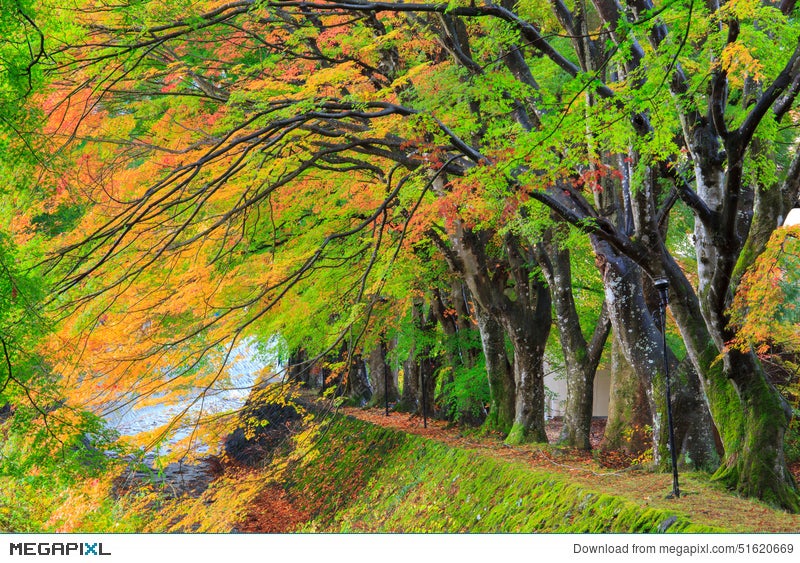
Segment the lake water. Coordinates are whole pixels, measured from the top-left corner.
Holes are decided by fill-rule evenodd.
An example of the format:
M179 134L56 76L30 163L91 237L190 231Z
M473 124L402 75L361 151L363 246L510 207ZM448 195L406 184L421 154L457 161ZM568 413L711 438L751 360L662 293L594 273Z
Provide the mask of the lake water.
M244 404L252 388L262 373L273 373L265 381L279 381L282 376L282 368L277 351L277 340L273 339L261 348L254 339L246 339L236 346L232 352L227 368L229 376L224 382L220 382L210 389L202 389L188 390L184 401L171 404L161 404L137 406L135 400L128 404L106 404L97 413L107 421L109 427L117 431L122 436L132 436L164 426L182 413L186 411L170 437L158 450L162 453L169 451L170 445L188 436L199 414L204 417L209 415L236 410Z

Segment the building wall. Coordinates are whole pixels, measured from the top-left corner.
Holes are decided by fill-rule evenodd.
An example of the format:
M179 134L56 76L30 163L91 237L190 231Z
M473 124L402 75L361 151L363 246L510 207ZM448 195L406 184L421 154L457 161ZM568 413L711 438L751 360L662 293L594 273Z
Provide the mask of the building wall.
M563 416L567 392L566 379L566 375L551 371L544 379L547 394L547 398L545 406L545 413L548 418L560 416ZM594 387L593 416L602 417L608 417L608 408L610 397L610 372L607 370L598 370L594 382Z

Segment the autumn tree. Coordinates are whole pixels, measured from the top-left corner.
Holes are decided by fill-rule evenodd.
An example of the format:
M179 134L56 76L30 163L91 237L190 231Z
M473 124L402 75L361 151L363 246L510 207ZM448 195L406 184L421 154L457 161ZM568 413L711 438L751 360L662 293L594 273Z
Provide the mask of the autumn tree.
M322 349L337 347L346 335L361 334L392 287L400 298L398 256L433 229L481 310L504 329L514 348L515 400L513 439L543 439L540 350L550 318L551 289L538 274L534 251L552 213L589 235L600 265L611 326L628 361L660 381L665 358L654 346L664 330L647 304L650 279L667 277L672 289L671 310L725 450L717 478L735 490L793 510L800 508L795 485L784 460L783 439L791 414L754 352L726 346L738 333L727 314L743 274L755 260L798 190L800 156L789 148L796 137L796 96L800 88L800 46L795 4L750 1L715 3L596 0L592 2L416 4L294 1L182 6L180 13L146 4L99 9L91 1L63 18L63 38L44 65L54 89L41 105L49 114L50 135L77 159L69 183L95 204L86 215L80 231L53 259L63 278L59 299L77 298L97 320L106 306L144 302L139 318L126 316L128 334L155 318L174 333L169 338L149 336L163 351L185 341L178 333L201 336L206 351L250 330L277 331L279 310L311 334L325 326ZM682 204L693 214L696 261L686 260L667 239L670 212ZM604 191L602 175L613 177L614 190Z
M800 246L798 242L798 226L781 228L773 232L763 252L745 273L731 308L731 321L738 329L736 336L729 344L744 351L754 350L774 381L791 401L793 408L797 409L800 388L798 384L798 353L800 349L800 334L797 329L800 324L798 285L798 261L800 257Z

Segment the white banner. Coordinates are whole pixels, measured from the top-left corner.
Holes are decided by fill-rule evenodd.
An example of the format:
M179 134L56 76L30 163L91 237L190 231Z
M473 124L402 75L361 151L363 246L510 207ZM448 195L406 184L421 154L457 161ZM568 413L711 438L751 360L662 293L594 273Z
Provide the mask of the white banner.
M564 561L586 562L599 561L673 562L689 560L707 562L797 561L800 554L800 536L788 534L652 535L621 534L609 535L445 535L358 534L348 535L304 534L282 535L238 534L223 535L7 534L0 534L0 561L68 560L73 559L113 563L261 563L289 563L315 560L324 563L421 563L428 562L499 563L512 558L518 563L556 563Z

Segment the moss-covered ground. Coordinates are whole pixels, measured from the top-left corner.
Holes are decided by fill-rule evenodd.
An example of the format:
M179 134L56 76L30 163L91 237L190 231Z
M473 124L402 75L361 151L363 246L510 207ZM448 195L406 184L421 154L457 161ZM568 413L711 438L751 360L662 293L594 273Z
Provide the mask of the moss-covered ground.
M421 435L375 424L349 416L340 415L313 423L294 438L292 447L279 450L259 468L230 467L199 497L170 498L156 491L132 491L120 497L112 497L109 487L95 486L96 498L87 498L87 489L62 493L75 509L68 519L42 512L40 530L84 531L209 532L589 532L798 532L800 517L771 509L765 505L731 495L702 474L681 475L683 496L675 501L663 498L670 489L671 476L642 470L606 471L590 459L577 460L555 447L528 445L510 448L497 439L460 436L459 431L433 425ZM85 505L86 513L76 512Z
M642 506L618 496L597 491L572 482L566 475L533 471L524 464L453 447L437 441L373 425L349 418L336 420L319 444L318 454L295 473L297 479L287 484L311 518L301 531L347 532L352 531L375 532L656 532L660 530L694 532L719 531L723 529L697 524L679 512Z

